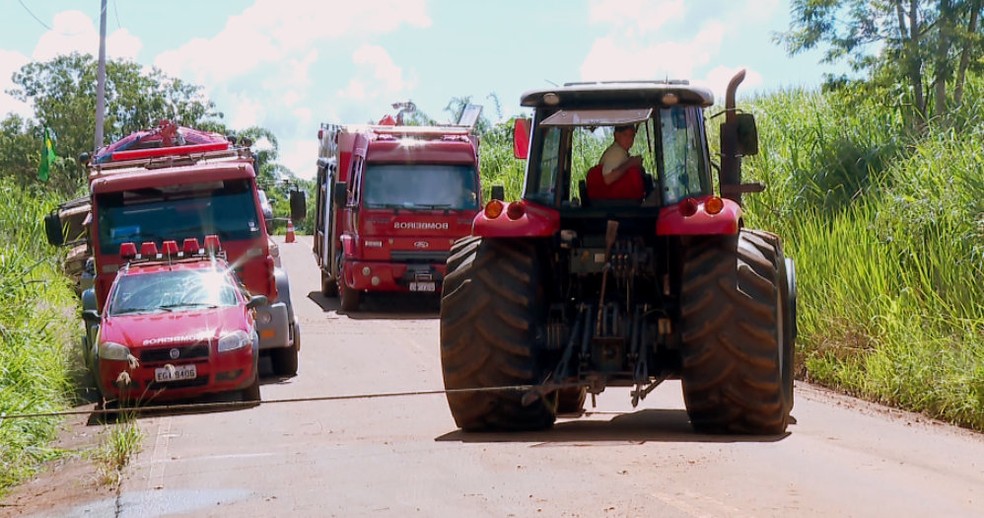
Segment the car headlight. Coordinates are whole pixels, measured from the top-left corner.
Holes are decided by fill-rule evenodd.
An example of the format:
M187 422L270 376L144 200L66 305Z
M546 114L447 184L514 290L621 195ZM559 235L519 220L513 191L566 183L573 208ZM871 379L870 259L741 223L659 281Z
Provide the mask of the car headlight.
M235 350L252 345L252 341L248 335L242 330L239 330L221 337L218 342L218 352L226 352Z
M127 361L130 354L128 347L112 342L100 342L98 348L98 355L100 359L119 361Z

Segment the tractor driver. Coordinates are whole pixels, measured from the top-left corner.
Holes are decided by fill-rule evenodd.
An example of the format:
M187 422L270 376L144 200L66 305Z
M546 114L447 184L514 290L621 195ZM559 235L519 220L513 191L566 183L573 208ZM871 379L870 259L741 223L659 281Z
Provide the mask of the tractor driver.
M641 156L632 156L628 153L633 144L637 129L635 125L619 125L614 128L614 141L603 153L598 164L589 171L586 180L587 194L590 199L613 199L642 200L646 193L642 167L643 162Z

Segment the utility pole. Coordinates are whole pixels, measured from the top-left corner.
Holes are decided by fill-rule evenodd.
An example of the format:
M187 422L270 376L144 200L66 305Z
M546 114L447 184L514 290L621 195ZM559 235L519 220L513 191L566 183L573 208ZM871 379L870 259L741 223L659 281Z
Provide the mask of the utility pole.
M101 0L100 19L100 34L97 77L95 137L94 142L94 151L98 151L103 145L104 135L105 99L105 63L106 59L105 52L106 28L107 0Z

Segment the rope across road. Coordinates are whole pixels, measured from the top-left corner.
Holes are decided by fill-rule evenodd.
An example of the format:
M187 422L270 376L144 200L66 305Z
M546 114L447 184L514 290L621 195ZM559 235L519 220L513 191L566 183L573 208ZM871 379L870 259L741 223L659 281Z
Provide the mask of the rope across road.
M557 390L584 386L579 383L562 384L516 385L489 387L392 392L318 396L294 398L285 398L255 401L231 401L159 405L155 404L140 406L109 408L98 408L86 410L72 410L9 414L0 414L0 427L7 420L77 415L97 415L104 414L121 415L143 413L156 413L245 408L263 405L331 401L360 400L401 397L411 397L483 392L518 391L530 393L544 394Z

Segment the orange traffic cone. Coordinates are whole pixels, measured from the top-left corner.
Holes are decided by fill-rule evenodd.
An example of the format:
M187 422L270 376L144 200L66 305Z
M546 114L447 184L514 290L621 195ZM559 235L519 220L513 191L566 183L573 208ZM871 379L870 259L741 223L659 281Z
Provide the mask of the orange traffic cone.
M291 219L288 219L286 232L285 243L294 243L296 239L295 238L295 230Z

